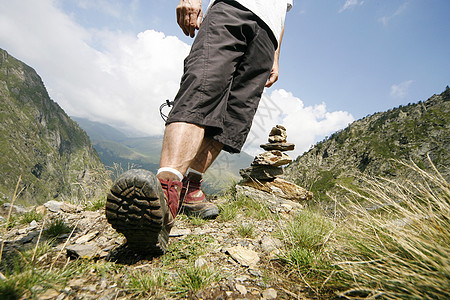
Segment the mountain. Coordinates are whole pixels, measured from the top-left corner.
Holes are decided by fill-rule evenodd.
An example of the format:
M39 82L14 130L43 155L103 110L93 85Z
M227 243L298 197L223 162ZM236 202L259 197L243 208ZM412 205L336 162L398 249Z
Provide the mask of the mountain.
M88 199L95 196L99 191L99 187L107 177L105 170L86 133L60 108L58 104L51 100L39 75L30 67L10 55L4 50L0 49L0 147L2 155L0 157L0 196L5 200L12 197L16 185L21 175L19 202L29 204L39 204L54 198L69 199L73 197L81 199Z
M107 167L116 170L119 164L119 169L138 168L143 168L151 171L155 173L158 169L162 142L162 136L146 137L128 137L119 130L109 125L98 122L91 121L84 118L76 117L72 117L88 134L94 147L99 155L102 161ZM208 193L215 193L228 189L232 182L240 180L239 169L248 167L254 158L243 152L239 154L230 154L223 151L205 175L204 186L204 190Z
M448 179L450 160L450 139L449 135L450 123L450 90L448 86L441 95L434 95L426 101L399 107L385 112L376 113L356 121L343 130L335 133L323 141L318 143L306 153L296 159L285 171L286 177L307 188L315 193L315 200L331 200L325 193L338 194L343 191L337 185L351 187L360 186L359 175L380 176L390 178L403 177L408 170L392 160L413 161L421 168L431 169L427 155L444 177Z

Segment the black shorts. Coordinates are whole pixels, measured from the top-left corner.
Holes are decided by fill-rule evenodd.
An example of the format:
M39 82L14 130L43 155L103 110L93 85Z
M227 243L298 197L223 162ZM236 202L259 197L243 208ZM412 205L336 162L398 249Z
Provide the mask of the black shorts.
M219 1L212 6L203 21L184 65L184 73L174 106L169 115L166 124L177 122L185 122L205 126L205 135L224 144L224 150L233 153L239 153L247 137L266 82L272 70L275 47L270 30L266 28L265 24L250 11L239 5L228 1Z

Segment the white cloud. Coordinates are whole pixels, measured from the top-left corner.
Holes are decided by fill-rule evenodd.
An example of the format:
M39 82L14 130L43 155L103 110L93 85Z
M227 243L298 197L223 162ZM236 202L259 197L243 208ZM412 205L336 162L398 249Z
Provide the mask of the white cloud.
M81 27L55 6L52 0L32 1L0 1L0 45L12 55L35 68L48 88L50 96L70 115L85 117L122 127L131 127L138 133L150 135L162 134L164 125L159 116L159 105L168 98L173 98L178 88L183 66L183 60L189 50L189 46L175 37L166 36L162 33L149 30L134 36L130 34L102 31L89 31ZM101 52L89 45L94 40L103 44Z
M364 1L354 0L346 0L345 4L343 6L338 12L341 13L346 10L349 9L354 8L354 7L359 5L360 6L364 4Z
M260 144L267 143L268 135L272 127L278 124L285 126L287 130L288 138L288 142L294 143L296 147L293 152L288 152L289 155L294 158L306 151L314 144L328 135L336 131L344 128L350 123L354 121L353 117L350 113L343 111L328 112L325 102L314 106L304 106L303 101L296 97L291 93L281 89L275 90L270 94L264 93L251 130L247 141L243 150L252 155L255 155L263 151L259 146Z
M397 9L393 14L388 16L384 16L378 19L384 26L388 26L387 25L391 19L399 15L403 12L404 12L407 7L410 4L407 2L405 2L398 8Z
M408 91L411 85L414 81L412 80L406 80L408 81L404 81L398 84L395 84L391 86L391 90L390 95L395 98L403 98L408 95Z

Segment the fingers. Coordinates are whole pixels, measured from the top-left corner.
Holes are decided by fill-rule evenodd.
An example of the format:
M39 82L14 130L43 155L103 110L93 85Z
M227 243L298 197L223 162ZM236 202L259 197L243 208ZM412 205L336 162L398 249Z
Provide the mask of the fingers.
M278 80L279 74L278 72L274 72L272 71L269 78L266 83L265 86L266 87L270 87Z
M192 37L196 36L195 35L195 30L199 28L202 20L203 15L201 7L201 1L195 1L181 0L177 7L177 22L180 27L183 31L185 35Z

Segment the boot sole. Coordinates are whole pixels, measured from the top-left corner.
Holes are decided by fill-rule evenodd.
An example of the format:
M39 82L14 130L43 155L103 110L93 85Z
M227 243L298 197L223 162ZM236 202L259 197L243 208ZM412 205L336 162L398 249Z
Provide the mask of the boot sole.
M126 171L115 181L107 198L105 210L107 219L114 229L121 233L126 237L128 246L136 252L152 254L162 254L166 252L169 238L169 233L166 227L167 223L167 214L168 208L164 198L164 194L159 181L152 172L140 169Z

